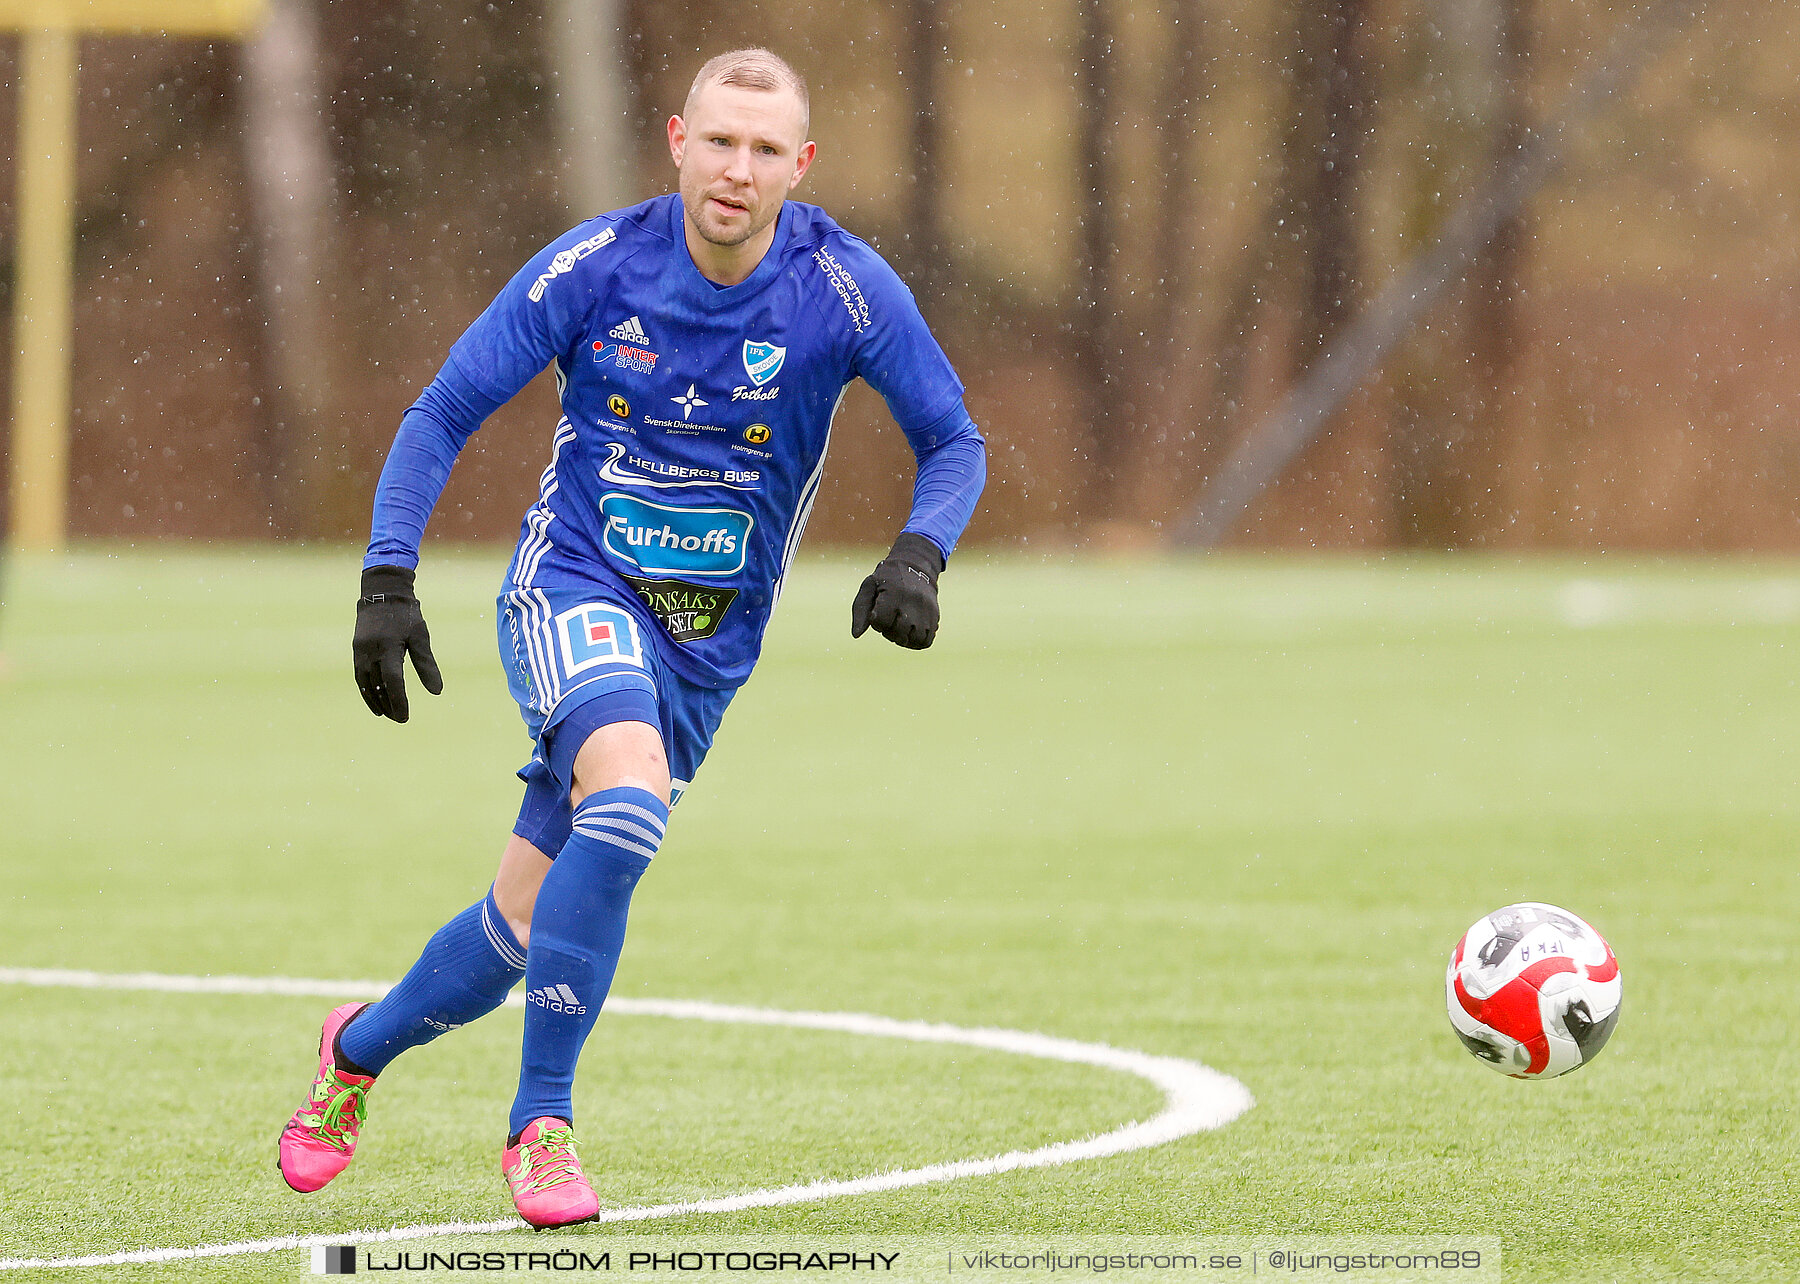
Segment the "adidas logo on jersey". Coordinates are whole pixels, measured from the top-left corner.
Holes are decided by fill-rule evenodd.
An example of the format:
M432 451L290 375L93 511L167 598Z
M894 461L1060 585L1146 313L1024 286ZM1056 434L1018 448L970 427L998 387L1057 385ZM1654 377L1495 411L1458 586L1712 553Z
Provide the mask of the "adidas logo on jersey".
M633 315L609 331L610 336L620 341L637 344L649 344L649 339L642 327L638 316Z
M552 1011L579 1015L587 1013L587 1008L566 984L558 983L557 985L544 987L527 993L527 1001L547 1008Z

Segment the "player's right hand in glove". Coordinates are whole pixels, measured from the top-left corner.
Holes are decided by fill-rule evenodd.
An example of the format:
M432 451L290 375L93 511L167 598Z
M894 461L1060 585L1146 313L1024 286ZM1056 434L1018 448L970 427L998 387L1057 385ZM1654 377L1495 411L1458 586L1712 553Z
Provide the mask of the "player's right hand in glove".
M414 589L415 571L395 566L377 566L363 569L353 644L354 669L358 688L371 713L405 723L410 715L402 664L409 651L421 683L434 696L442 693L442 679L430 648L430 637Z
M902 532L888 555L862 583L852 607L852 638L858 638L871 627L893 643L911 649L927 649L934 640L940 617L936 581L946 562L933 542L914 532Z

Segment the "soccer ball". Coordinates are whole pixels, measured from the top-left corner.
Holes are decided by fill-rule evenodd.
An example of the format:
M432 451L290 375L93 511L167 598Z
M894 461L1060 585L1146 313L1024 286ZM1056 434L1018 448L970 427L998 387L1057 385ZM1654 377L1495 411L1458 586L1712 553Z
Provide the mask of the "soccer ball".
M1618 1018L1622 993L1617 961L1607 942L1591 925L1565 909L1528 901L1498 909L1476 922L1455 946L1446 975L1446 1010L1459 1038L1473 1055L1499 1072L1516 1078L1541 1079L1562 1075L1591 1061L1606 1043Z

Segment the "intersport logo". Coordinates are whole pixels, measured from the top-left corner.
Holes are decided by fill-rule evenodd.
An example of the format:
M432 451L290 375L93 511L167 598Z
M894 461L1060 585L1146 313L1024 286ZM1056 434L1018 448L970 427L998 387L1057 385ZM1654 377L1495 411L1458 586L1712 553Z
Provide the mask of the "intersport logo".
M735 574L744 568L753 515L741 510L720 507L690 508L662 505L615 491L601 498L605 548L617 558L650 574L720 577Z

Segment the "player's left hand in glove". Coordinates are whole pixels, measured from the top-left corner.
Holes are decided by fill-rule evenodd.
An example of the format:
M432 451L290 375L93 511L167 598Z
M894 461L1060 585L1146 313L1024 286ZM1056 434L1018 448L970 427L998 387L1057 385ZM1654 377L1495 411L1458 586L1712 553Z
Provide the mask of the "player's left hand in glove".
M934 543L917 533L902 532L890 552L863 581L852 607L852 638L858 638L871 627L893 643L911 649L927 649L935 639L940 617L936 581L946 562Z
M442 693L442 678L430 648L429 633L414 591L415 571L404 567L379 566L363 569L353 645L356 682L370 712L403 723L410 717L402 663L409 652L421 683L434 696Z

